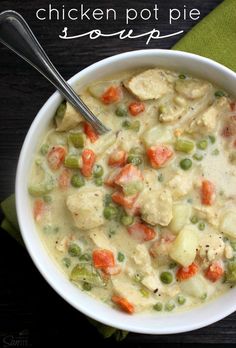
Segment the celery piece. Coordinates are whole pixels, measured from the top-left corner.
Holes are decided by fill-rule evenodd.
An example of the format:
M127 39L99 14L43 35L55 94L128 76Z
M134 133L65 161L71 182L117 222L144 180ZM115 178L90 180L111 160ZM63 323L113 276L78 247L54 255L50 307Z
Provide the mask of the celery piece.
M99 273L95 268L88 264L77 264L72 270L70 276L71 281L76 282L74 283L81 282L85 282L90 284L94 286L103 287L105 286L105 284Z

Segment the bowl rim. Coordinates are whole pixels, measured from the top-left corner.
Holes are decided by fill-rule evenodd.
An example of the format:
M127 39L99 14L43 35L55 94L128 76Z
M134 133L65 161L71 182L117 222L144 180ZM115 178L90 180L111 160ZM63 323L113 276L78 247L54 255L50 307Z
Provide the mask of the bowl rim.
M17 215L21 233L28 252L34 264L44 278L48 283L64 300L82 313L106 325L113 326L119 329L137 333L150 334L172 334L191 331L201 328L214 323L224 318L232 313L236 310L236 303L230 307L226 306L219 312L212 317L206 318L202 318L202 322L190 323L183 323L178 329L174 328L159 329L159 327L143 328L139 325L133 324L126 321L122 322L121 317L128 314L123 314L114 315L114 321L102 316L94 311L89 310L83 305L70 298L70 294L63 293L54 279L48 273L41 264L41 258L40 253L34 252L30 244L29 233L25 227L24 219L27 213L22 205L22 196L21 181L25 158L31 138L42 116L47 110L50 105L54 104L60 95L57 90L44 104L38 112L26 134L21 150L18 162L15 182L16 204ZM164 49L142 49L118 54L101 60L89 66L77 73L67 81L71 85L75 84L82 76L86 78L86 74L92 70L100 69L110 63L114 63L123 58L129 59L135 57L144 56L146 57L156 55L161 56L170 55L176 57L185 57L194 60L200 61L206 65L210 65L236 80L236 73L219 63L207 58L194 54L181 51ZM63 273L61 277L66 277ZM192 312L191 308L188 312Z

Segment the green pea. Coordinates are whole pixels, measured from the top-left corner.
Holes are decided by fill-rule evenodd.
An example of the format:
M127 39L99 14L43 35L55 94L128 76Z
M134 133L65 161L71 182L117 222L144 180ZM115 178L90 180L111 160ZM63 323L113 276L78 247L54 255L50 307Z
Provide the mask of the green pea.
M174 269L177 265L177 263L175 262L171 262L169 265L170 270L171 269Z
M104 172L104 170L102 166L97 164L96 166L95 164L93 171L93 175L95 178L99 178L103 176Z
M40 153L44 156L48 153L49 147L49 145L47 144L43 144L40 149Z
M197 144L197 148L201 150L206 150L206 149L208 145L208 141L206 139L199 141Z
M207 293L205 293L199 298L203 301L207 298Z
M219 90L215 92L215 97L220 98L220 97L224 97L225 96L225 92L221 90Z
M162 272L160 276L161 281L165 284L169 284L172 283L173 279L173 276L171 272L164 271L166 272Z
M170 301L166 303L165 306L165 310L168 311L172 311L175 307L175 303L172 301Z
M204 158L203 157L201 154L195 153L193 156L194 159L198 161L200 161Z
M75 243L73 243L69 245L68 252L70 256L75 257L80 256L81 254L81 248Z
M192 216L190 220L193 224L197 224L199 220L197 216Z
M215 149L212 151L212 155L215 156L219 155L220 151L218 149Z
M122 127L128 130L128 128L129 130L131 126L131 122L127 120L126 120L122 123Z
M183 80L186 79L186 75L184 74L180 74L179 77L179 79Z
M134 121L131 125L130 129L136 132L137 132L141 129L140 128L141 125L139 120L135 120L137 121Z
M105 194L104 203L105 206L107 206L111 204L112 203L112 199L110 194Z
M121 217L121 221L120 221L124 226L128 226L132 225L134 221L134 217L129 215L124 215Z
M186 298L182 295L179 295L177 300L178 302L178 304L182 305L186 302Z
M175 144L175 150L178 151L188 153L192 152L192 151L194 148L194 143L192 141L184 139L178 139Z
M209 139L212 144L214 144L216 141L216 137L213 135L209 135Z
M74 187L79 188L85 185L85 181L83 177L79 174L76 174L72 176L71 181L71 185Z
M68 258L66 257L62 259L62 261L63 265L67 268L69 268L71 264L71 260Z
M163 307L163 304L161 302L157 302L153 307L154 310L157 311L162 311Z
M52 197L49 195L44 195L43 198L44 202L47 203L51 203L52 201Z
M107 220L112 220L116 218L118 214L118 211L116 207L110 205L106 207L105 207L103 212L104 216Z
M127 162L132 164L136 166L140 166L138 165L142 164L143 161L141 156L133 154L129 154L127 160Z
M119 104L117 107L116 111L115 112L116 116L120 117L124 117L128 115L127 107L123 104Z
M64 161L65 168L66 167L71 169L75 169L79 168L79 161L77 156L69 155L68 157L67 155Z
M69 134L68 140L72 143L75 148L83 148L84 146L85 141L85 137L83 133L79 132L81 133L73 133Z
M203 231L205 228L205 223L203 222L199 222L198 227L199 230Z
M35 163L38 167L39 166L42 164L42 159L41 158L37 158L35 161Z
M80 262L81 261L87 261L85 262L91 261L91 255L87 253L84 254L79 257Z
M123 262L125 258L124 254L122 252L118 252L117 258L119 262Z
M98 186L102 186L103 184L103 179L101 178L96 178L94 181L95 185Z
M180 161L180 165L181 169L185 170L189 170L192 166L192 162L191 159L187 158L184 159Z
M141 293L143 297L148 298L150 294L149 295L149 291L143 288L141 290L140 288L140 293Z
M83 286L82 284L83 290L87 291L91 291L92 287L92 285L91 284L87 282L83 282Z

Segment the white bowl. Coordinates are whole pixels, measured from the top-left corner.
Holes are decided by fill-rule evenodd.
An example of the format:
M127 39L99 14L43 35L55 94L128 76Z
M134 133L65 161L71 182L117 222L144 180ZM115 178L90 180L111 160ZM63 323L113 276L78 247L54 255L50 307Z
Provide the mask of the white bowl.
M67 279L49 255L43 245L35 226L33 218L27 189L29 173L37 146L56 110L62 100L61 95L57 92L52 95L39 112L32 124L25 139L21 152L17 169L16 186L16 204L19 223L24 241L30 255L36 266L47 281L67 302L84 314L105 324L121 329L139 333L152 334L165 334L185 332L203 327L222 319L236 310L236 287L220 297L199 307L179 313L168 314L150 313L131 315L126 314L114 309L82 292ZM73 86L78 85L82 87L92 81L100 79L104 76L127 69L142 67L158 66L192 74L210 81L232 94L236 93L236 74L227 68L211 60L195 55L178 51L158 50L135 51L117 55L103 60L88 67L71 78L68 82Z

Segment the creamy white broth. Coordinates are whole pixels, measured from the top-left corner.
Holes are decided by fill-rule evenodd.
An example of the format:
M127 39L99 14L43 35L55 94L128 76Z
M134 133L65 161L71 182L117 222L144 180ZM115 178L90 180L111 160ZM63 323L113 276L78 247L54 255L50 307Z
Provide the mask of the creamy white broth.
M68 278L83 291L96 298L129 313L144 311L175 311L187 309L213 299L236 284L236 263L235 258L236 230L233 225L236 220L235 208L236 204L235 149L236 130L234 118L236 111L234 101L224 92L207 82L175 72L156 69L126 72L95 82L80 92L80 96L91 109L113 132L99 137L90 129L85 128L83 119L71 106L65 103L59 108L55 117L55 123L50 128L36 154L30 178L29 191L32 197L32 207L39 233L50 255L54 258ZM86 151L95 158L93 165L87 163L83 157Z

